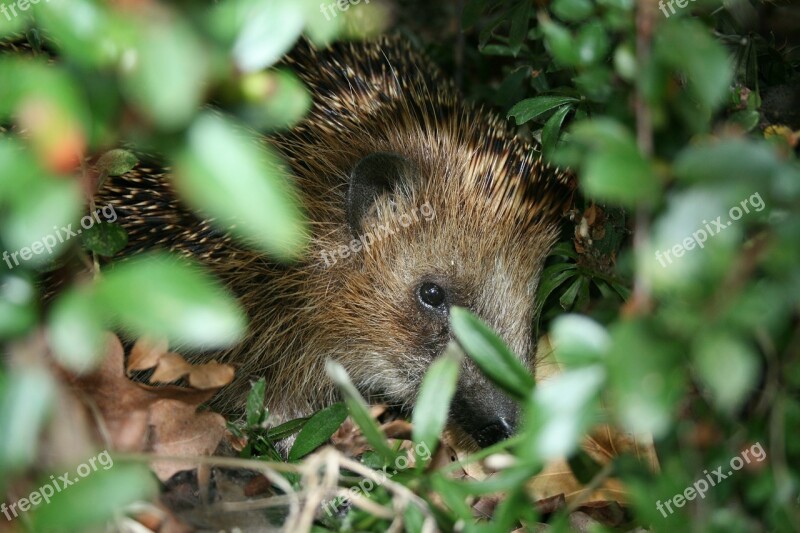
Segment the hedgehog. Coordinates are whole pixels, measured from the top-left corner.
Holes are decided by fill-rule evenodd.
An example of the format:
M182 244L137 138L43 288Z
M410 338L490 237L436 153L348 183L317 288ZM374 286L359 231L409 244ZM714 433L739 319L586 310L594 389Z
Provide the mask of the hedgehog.
M533 329L535 294L545 259L558 237L561 219L575 189L569 173L545 164L532 145L517 137L507 121L465 100L432 62L395 36L369 42L336 43L323 49L301 42L284 60L309 88L314 100L308 116L288 131L265 138L287 161L309 224L309 241L297 262L280 263L241 244L184 205L172 188L168 170L141 166L104 184L96 201L112 204L129 236L128 254L162 247L207 264L240 301L250 320L246 339L231 349L198 356L225 361L237 366L237 381L222 391L214 406L227 414L243 407L251 379L266 378L266 402L273 423L304 417L340 399L337 389L323 371L327 359L341 363L364 398L408 413L414 407L424 373L454 337L448 318L452 306L466 307L493 328L528 368L534 368L536 345ZM485 447L513 434L519 419L518 405L493 385L469 359L465 357L449 415L448 430L462 447Z

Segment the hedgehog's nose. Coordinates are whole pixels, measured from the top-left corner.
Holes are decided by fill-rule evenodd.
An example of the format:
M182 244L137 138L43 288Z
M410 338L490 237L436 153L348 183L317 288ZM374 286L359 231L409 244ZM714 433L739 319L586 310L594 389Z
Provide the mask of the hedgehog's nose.
M480 447L487 447L503 440L513 435L517 427L517 422L519 415L519 406L507 396L486 382L482 383L471 382L468 387L463 385L457 388L454 400L451 405L451 420L464 431L471 436Z
M514 434L515 430L515 424L510 422L504 417L499 417L497 421L486 426L475 433L474 437L479 446L483 448L490 446L508 438Z

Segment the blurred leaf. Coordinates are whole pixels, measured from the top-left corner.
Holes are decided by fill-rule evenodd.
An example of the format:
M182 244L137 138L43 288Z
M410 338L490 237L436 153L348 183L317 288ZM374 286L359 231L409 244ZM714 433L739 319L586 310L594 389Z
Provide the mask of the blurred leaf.
M578 33L577 38L578 54L582 64L587 65L606 59L609 47L609 41L604 28L600 23L590 23L582 26Z
M553 321L551 329L551 340L557 360L569 367L574 366L580 366L602 362L608 355L611 343L610 336L604 327L589 317L575 314L566 314L558 317Z
M287 182L286 172L277 156L265 147L260 149L261 140L238 131L235 125L217 116L205 113L197 119L190 129L188 150L181 154L176 165L176 185L183 197L198 209L218 219L220 225L233 225L231 230L247 241L283 259L289 259L298 254L306 239L304 219L297 205L296 195Z
M264 130L272 130L290 127L302 119L310 109L312 100L308 90L298 77L290 71L283 69L274 71L252 73L242 79L242 89L247 99L252 102L245 108L245 114L249 122Z
M554 14L560 19L567 22L578 22L587 18L593 13L594 9L591 0L555 0L552 4L551 8Z
M329 376L339 388L343 395L350 415L361 430L364 436L376 452L380 454L389 465L397 456L387 445L386 438L374 420L366 403L352 383L345 369L338 363L328 359L326 363L326 371Z
M433 362L423 378L412 419L413 433L413 439L416 444L424 443L428 450L435 450L438 444L439 437L444 429L447 421L451 401L456 389L456 385L462 361L463 354L455 342L451 341L443 354Z
M708 387L713 402L722 411L729 414L735 412L755 389L760 377L760 368L758 356L744 343L729 334L710 334L698 339L693 348L693 357L695 364L695 370L701 382Z
M581 179L585 192L594 198L632 207L640 203L651 204L657 199L660 191L660 184L651 163L642 156L633 138L625 128L613 121L601 120L590 120L575 124L572 128L573 141L593 147L585 158Z
M116 464L108 469L97 469L84 478L73 477L78 481L67 490L57 491L48 504L37 506L31 516L35 529L41 531L86 531L111 519L124 507L138 501L147 500L155 496L158 491L158 482L146 465Z
M341 425L347 417L347 407L342 403L336 403L315 413L303 426L294 443L289 453L288 460L295 461L307 455L328 441L333 434Z
M15 34L23 30L27 26L30 21L30 16L27 14L21 14L18 16L12 17L8 15L0 17L0 39L2 39ZM5 10L8 9L6 5Z
M137 335L168 339L171 344L207 349L228 346L240 339L245 332L245 316L234 298L229 295L219 283L195 265L160 254L147 254L113 266L101 280L97 287L100 306L105 309L127 330Z
M535 461L545 461L567 456L575 451L583 434L596 419L596 399L606 380L606 372L599 364L563 372L539 383L529 403L526 419L526 433L529 437L521 445L524 454Z
M0 374L0 437L0 472L19 471L23 470L31 464L37 456L40 433L54 399L55 384L49 373L42 369L34 368L22 368L5 375Z
M466 309L454 306L451 310L451 325L458 340L466 352L475 362L480 369L495 383L518 398L524 398L528 396L533 388L534 382L529 371L525 368L521 362L505 345L498 335Z
M287 52L300 36L305 22L305 11L302 1L287 2L246 0L231 3L230 9L234 9L238 32L232 51L234 60L239 69L245 72L254 72L273 65Z
M6 339L22 335L35 325L38 317L37 310L37 292L31 281L24 276L10 273L4 271L8 263L2 263L0 267L0 339Z
M608 361L610 390L614 411L625 430L635 434L652 433L656 439L666 434L672 424L672 414L678 400L685 392L685 377L676 346L658 338L644 321L625 321L616 323L610 328L612 347Z
M758 125L760 118L759 112L755 110L742 110L734 114L728 119L732 122L740 125L745 132L748 132L752 130Z
M113 16L106 9L104 3L87 0L71 0L67 2L46 0L33 2L37 24L56 42L60 53L71 60L82 64L94 66L106 65L118 59L122 50L131 44L127 39L129 32L125 24L131 21Z
M662 57L669 66L685 74L690 91L704 108L712 109L722 102L728 92L733 77L727 53L720 43L712 38L709 30L697 21L676 17L665 24L655 36L655 46L656 54Z
M578 481L584 485L590 483L595 476L602 470L602 466L598 463L588 454L583 449L578 449L575 454L568 458L568 462L570 469Z
M125 88L128 98L158 126L167 130L175 130L185 125L199 108L204 93L207 74L207 56L198 38L187 24L175 22L170 25L154 20L149 23L141 25L136 46L136 61L126 73Z
M556 63L565 66L576 66L579 62L580 57L577 45L570 31L563 26L550 20L545 19L539 21L544 34L546 44Z
M680 153L675 162L674 172L677 177L688 181L723 180L727 182L736 181L743 181L759 184L763 183L779 170L780 164L773 149L766 143L749 141L738 138L720 140L714 144L694 145L689 146Z
M75 182L51 179L30 181L24 191L19 191L15 200L6 216L2 227L4 242L17 254L14 258L14 266L21 265L36 266L50 263L63 249L72 232L80 233L80 229L69 231L62 228L72 228L70 222L77 219L81 209L81 196Z
M526 35L527 35L532 4L527 0L523 0L517 3L516 8L512 11L511 24L509 39L509 47L514 55L518 54L522 47Z
M102 222L93 225L88 229L83 232L81 237L85 247L89 250L105 257L111 257L125 248L128 242L128 235L124 228L118 225L107 222Z
M48 331L51 348L60 364L78 373L87 372L97 366L105 352L105 332L107 324L93 292L88 287L76 287L59 296L55 302L48 318Z
M507 117L514 118L517 125L523 124L533 119L550 110L566 104L577 102L576 98L561 96L541 96L524 100L514 105L509 111Z

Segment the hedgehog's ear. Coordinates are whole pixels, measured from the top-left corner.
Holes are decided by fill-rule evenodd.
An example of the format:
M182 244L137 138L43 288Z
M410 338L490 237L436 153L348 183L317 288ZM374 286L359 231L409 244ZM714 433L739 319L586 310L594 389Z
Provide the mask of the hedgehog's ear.
M398 154L378 152L369 155L360 160L352 170L346 201L346 208L347 222L355 236L361 232L361 222L378 198L383 194L397 193L404 182L412 178L413 174L413 165L410 160Z

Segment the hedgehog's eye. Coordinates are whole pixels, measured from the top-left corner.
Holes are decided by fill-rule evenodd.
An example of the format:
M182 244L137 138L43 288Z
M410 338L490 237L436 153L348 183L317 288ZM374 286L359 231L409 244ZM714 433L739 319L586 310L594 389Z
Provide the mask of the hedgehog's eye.
M445 293L444 289L435 283L425 282L419 286L419 298L421 302L427 306L434 308L441 308L445 302Z

